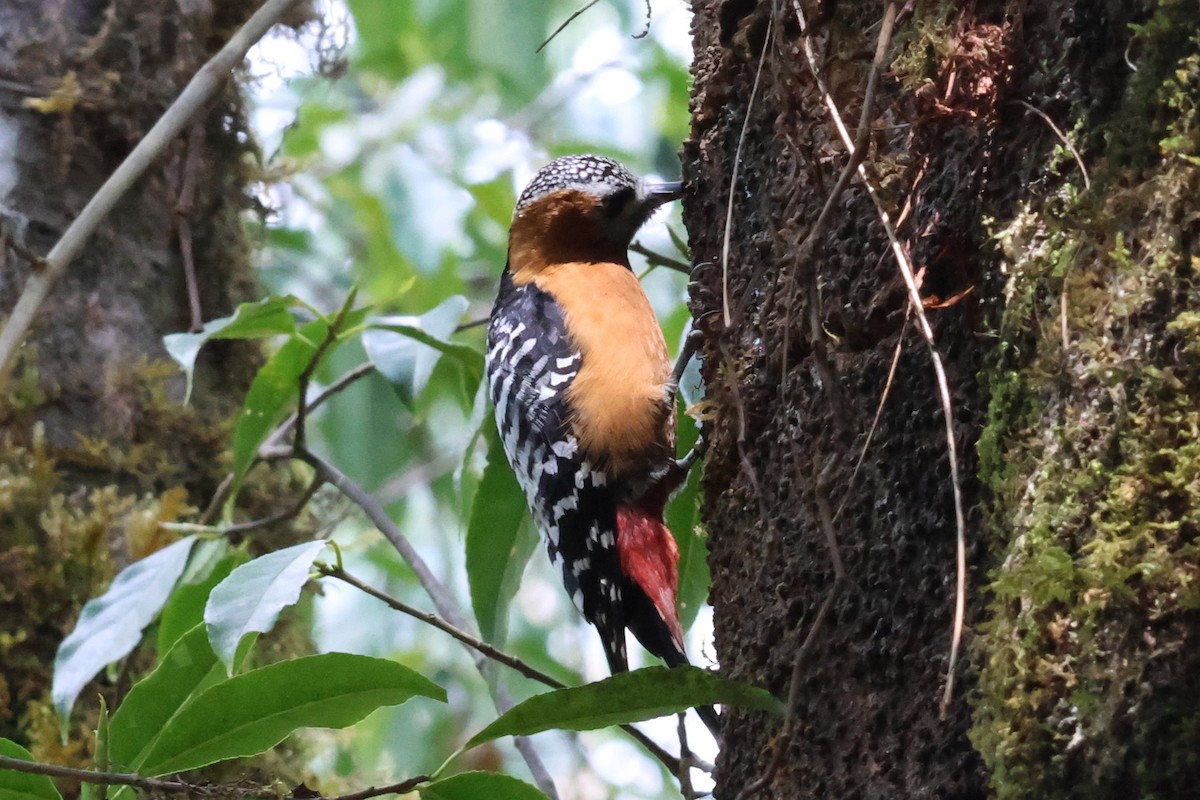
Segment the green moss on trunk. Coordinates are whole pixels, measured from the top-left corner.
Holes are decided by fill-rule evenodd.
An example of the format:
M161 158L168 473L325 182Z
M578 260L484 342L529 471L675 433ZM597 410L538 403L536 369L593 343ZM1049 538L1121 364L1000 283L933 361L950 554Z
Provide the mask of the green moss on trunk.
M1200 767L1200 697L1193 685L1200 668L1200 377L1200 227L1195 208L1200 191L1200 46L1193 4L1172 2L1138 30L1133 51L1145 54L1111 123L1097 131L1110 145L1088 192L1079 177L1037 208L1031 207L995 234L1006 255L1008 286L999 362L986 378L991 388L990 423L979 444L983 480L991 490L990 528L997 566L990 576L988 617L976 638L981 670L972 740L987 762L997 798L1121 797L1172 798L1194 794Z

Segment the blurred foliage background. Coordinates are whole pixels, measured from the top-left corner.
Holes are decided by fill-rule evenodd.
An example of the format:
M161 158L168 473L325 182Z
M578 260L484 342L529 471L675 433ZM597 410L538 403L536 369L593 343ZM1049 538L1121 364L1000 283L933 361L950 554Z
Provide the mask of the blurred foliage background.
M293 294L326 313L336 311L353 285L374 314L425 316L422 323L447 326L454 340L482 353L486 320L505 258L507 229L517 192L538 167L554 156L582 151L610 154L642 174L678 176L677 150L688 129L689 10L683 0L611 0L587 10L538 54L539 43L581 6L580 0L326 0L318 5L320 20L298 34L265 39L252 54L253 121L263 147L261 277L272 294ZM310 426L311 445L380 499L439 574L472 608L463 547L473 508L478 526L507 524L504 511L521 502L512 482L480 480L487 462L491 413L484 406L477 375L430 350L394 382L372 373L325 404ZM346 586L327 580L311 608L311 624L318 647L400 659L451 690L451 712L406 707L380 710L359 726L326 737L317 773L344 775L349 789L434 769L464 738L496 716L488 691L459 644ZM484 632L525 660L573 684L607 674L594 631L582 623L551 570L526 514L520 514L518 544L506 562L489 566L503 576L502 598ZM620 732L541 735L535 740L565 799L677 796L673 781ZM347 569L374 585L424 608L429 606L414 578L387 542L335 495L321 493L314 506L345 553ZM670 522L683 550L683 616L694 628L689 646L696 664L713 663L704 604L708 582L693 481L672 508ZM673 349L686 328L685 275L635 262ZM327 356L317 374L315 391L369 359L356 336ZM527 776L521 759L506 742L471 752L465 765ZM677 209L656 219L638 239L650 249L680 258L667 226L684 239ZM500 678L518 699L540 689L506 671ZM674 719L647 728L675 750ZM692 746L711 757L712 740L695 724ZM695 436L685 418L681 444Z

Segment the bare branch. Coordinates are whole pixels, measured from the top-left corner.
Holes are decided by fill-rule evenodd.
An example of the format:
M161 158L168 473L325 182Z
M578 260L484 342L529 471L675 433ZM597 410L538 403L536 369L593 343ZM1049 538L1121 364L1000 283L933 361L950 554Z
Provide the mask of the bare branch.
M45 298L101 222L135 182L228 79L232 70L242 62L247 52L298 0L267 0L217 54L200 69L171 106L91 199L47 255L43 269L31 273L13 310L0 335L0 388L7 384L17 351Z
M306 405L307 413L311 414L313 410L333 396L372 372L376 369L371 362L364 362L344 374L336 381L324 389ZM299 417L298 413L293 413L272 432L264 442L264 447L269 448L279 444L297 423Z
M191 319L190 331L201 332L204 323L193 253L193 245L190 218L194 204L196 177L200 167L200 158L204 144L204 126L198 118L190 128L186 148L187 152L181 166L181 185L175 207L173 220L183 266Z
M74 768L31 761L0 755L0 768L28 774L34 774L67 779L95 785L116 786L130 786L150 792L173 793L186 793L192 796L225 795L230 793L218 785L207 786L178 781L154 779L130 773L114 773ZM388 794L405 794L431 779L429 775L419 775L404 781L380 787L373 787L323 799L328 800L363 800ZM299 794L293 790L292 798L323 798L317 793Z
M664 267L690 275L693 267L681 260L672 258L658 253L646 247L635 241L628 247L629 251L637 253L645 257L651 265Z
M434 614L422 611L361 581L341 568L318 564L316 568L323 575L340 580L381 601L393 609L426 623L448 634L460 642L493 660L515 670L526 677L553 688L566 688L566 684L526 663L518 658L503 652L466 631L451 624Z
M598 0L591 0L587 4L577 10L573 13L561 24L536 48L535 53L539 53L570 24L577 18L588 11L600 1Z
M947 446L950 464L956 525L956 552L957 572L954 621L952 625L952 641L945 688L940 705L943 715L953 694L954 676L960 647L965 615L966 569L966 535L960 472L958 466L957 447L953 433L953 407L945 371L915 278L915 273L880 197L861 163L857 167L858 175L874 205L909 294L909 300L917 320L918 327L929 351L944 417ZM818 69L818 60L808 36L803 38L803 49L831 117L846 147L853 151L854 146L836 104ZM803 29L808 30L799 0L793 0L793 6Z
M1070 151L1081 171L1086 190L1091 188L1090 178L1081 155L1074 145L1050 117L1044 112L1025 101L1017 100L1016 103L1037 115L1046 123L1064 146Z
M455 628L466 631L471 629L471 625L447 588L433 573L420 555L373 496L328 462L309 450L295 450L292 456L311 465L320 478L334 486L359 507L395 548L416 576L423 589L433 602L439 614ZM552 798L557 797L555 786L539 757L526 737L515 737L515 742L541 789ZM501 686L496 686L496 705L502 714L513 703ZM484 675L489 662L481 656L475 660L476 668Z
M380 787L373 787L358 791L326 798L323 800L363 800L388 794L404 795L412 791L417 787L430 781L431 777L427 775L418 775L404 781ZM292 797L300 800L294 791ZM323 797L317 794L313 800Z
M328 325L323 339L314 352L298 379L298 400L295 415L295 427L294 442L296 451L304 451L306 447L306 416L310 406L307 400L307 390L312 377L321 360L337 340L340 331L353 305L357 290L352 288L336 316Z
M230 525L222 530L223 535L228 535L244 533L263 527L297 517L301 513L318 490L323 485L320 478L315 478L298 501L289 508L276 514L263 518Z
M553 688L566 688L566 684L512 656L501 651L470 633L466 628L454 625L435 615L420 610L359 580L342 569L326 566L318 566L318 570L323 574L340 580L379 600L395 610L427 623L450 635L461 643L486 657L515 670L526 677ZM680 761L639 730L629 724L620 727L636 740L652 755L673 773L678 773ZM692 763L702 763L687 754Z
M153 779L130 773L113 773L81 769L29 761L8 756L0 755L0 768L28 774L35 774L80 781L95 785L117 786L126 785L150 791L187 793L198 795L206 794L208 787L176 781Z

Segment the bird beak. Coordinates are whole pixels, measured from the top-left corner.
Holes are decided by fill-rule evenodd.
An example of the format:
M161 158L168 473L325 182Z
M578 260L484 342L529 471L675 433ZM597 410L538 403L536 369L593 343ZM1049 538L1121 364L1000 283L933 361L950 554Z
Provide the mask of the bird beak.
M668 202L678 199L682 196L683 186L682 181L671 181L669 182L647 182L644 186L644 195L647 208L655 208Z

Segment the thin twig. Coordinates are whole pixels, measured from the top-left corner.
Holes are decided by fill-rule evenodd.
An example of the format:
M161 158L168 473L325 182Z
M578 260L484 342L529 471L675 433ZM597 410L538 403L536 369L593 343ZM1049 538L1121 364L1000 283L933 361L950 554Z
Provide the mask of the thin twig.
M958 467L957 448L953 433L953 411L948 382L932 329L927 318L911 264L880 197L868 178L864 166L860 164L857 171L864 186L874 205L909 293L909 300L914 309L920 331L929 351L945 422L947 446L950 463L956 526L956 561L957 573L954 621L952 625L952 641L945 690L939 706L943 715L953 694L954 677L961 641L965 615L966 569L966 536L960 472ZM854 146L836 105L818 69L818 61L809 37L804 36L802 47L831 117L846 147L851 150ZM799 0L793 0L793 5L803 31L808 29Z
M221 511L235 478L232 472L226 474L214 492L208 505L197 520L198 524L206 527L211 525Z
M463 644L475 650L496 662L509 667L526 677L553 688L567 688L566 684L528 664L515 656L505 653L465 630L455 626L432 613L422 611L365 583L339 567L322 564L317 564L315 569L323 575L340 580L381 601L391 608L428 624L446 633Z
M356 291L352 289L333 320L328 324L324 337L314 352L298 378L298 400L295 415L295 428L294 441L296 451L304 451L306 447L306 418L309 408L307 392L310 381L324 355L336 341L342 326L353 305Z
M311 414L317 407L352 384L374 371L374 365L368 361L350 370L315 396L306 406L307 413ZM234 475L230 473L224 477L198 521L200 526L209 526L220 511L233 483ZM299 415L294 412L269 434L260 448L260 452L271 452L279 448L283 440L296 424Z
M478 327L486 326L490 321L490 317L485 317L461 323L455 328L454 333L458 333Z
M1024 100L1017 100L1016 103L1039 116L1051 129L1066 148L1070 151L1081 171L1086 190L1091 188L1090 178L1081 155L1074 145L1050 117L1044 112Z
M891 391L901 355L903 350L903 340L908 325L911 312L911 305L906 310L906 316L895 348L887 377L872 421L846 487L843 500L834 516L834 520L839 518L846 507L852 494L858 474L868 452L886 403Z
M873 115L874 101L879 75L883 68L892 35L896 13L895 2L889 2L886 7L878 38L854 140L848 147L849 158L841 173L822 210L800 249L800 258L810 256L833 212L835 205L858 169L865 159Z
M462 630L469 630L471 626L449 591L433 573L424 560L383 508L372 495L331 464L311 451L295 449L292 453L294 457L310 465L317 474L361 508L371 522L397 550L416 575L422 587L433 602L439 614L453 626Z
M359 580L341 568L318 564L317 569L322 574L342 581L379 600L394 610L401 612L441 630L465 645L494 661L509 667L526 677L554 689L568 688L566 684L528 664L516 657L501 651L465 630L455 626L433 614L419 610L408 604ZM679 761L642 732L631 725L621 725L622 729L627 732L673 773L678 773ZM685 757L691 756L685 750Z
M412 791L419 786L430 781L431 777L427 775L418 775L404 781L380 787L373 787L358 791L326 798L322 800L363 800L388 794L404 795Z
M1068 295L1066 281L1064 280L1060 300L1060 332L1064 354L1069 350L1068 302Z
M691 762L685 757L681 757L679 769L676 774L680 783L680 793L685 799L694 795L690 774ZM677 716L677 733L681 753L686 754L689 750L686 727L686 714L680 712Z
M308 488L298 501L289 508L276 514L263 518L230 525L222 530L222 534L229 535L245 533L263 527L297 517L304 509L323 483L319 477L313 479Z
M335 467L310 450L293 449L291 456L310 465L323 480L331 484L361 509L375 526L396 549L414 573L423 589L433 602L439 614L456 628L466 631L472 627L447 588L433 573L424 560L373 496ZM514 744L525 760L541 790L553 799L557 797L556 788L540 758L526 737L514 737ZM495 701L498 709L502 714L511 707L512 701L500 685L495 688ZM486 676L487 660L480 656L475 661L476 669Z
M851 498L859 471L868 453L888 398L893 387L903 349L904 338L912 315L912 307L909 303L905 309L905 317L894 351L888 374L870 427L843 494L843 499L834 516L835 521L840 518ZM897 228L903 225L913 207L913 195L925 172L927 163L921 166L913 183L913 192L910 192L895 223ZM884 257L882 254L878 262L882 263Z
M753 84L734 157L734 161L731 172L729 196L723 237L721 262L722 270L722 295L724 324L725 328L731 327L732 321L729 308L728 277L730 243L732 233L733 211L742 151L748 131L751 115L757 95L764 64L772 37L774 17L774 9L772 6Z
M691 274L692 266L683 261L666 256L656 252L646 247L635 241L629 246L628 250L639 254L645 257L650 264L667 268L686 274Z
M91 199L53 247L45 260L45 269L31 273L0 335L0 389L7 385L17 351L45 298L101 222L137 180L229 78L232 70L242 62L247 52L298 0L267 0L230 39L221 50L200 69L175 101Z
M11 249L19 256L26 260L30 266L31 271L37 272L45 268L45 259L41 256L29 249L16 239L15 235L10 235L4 227L0 225L0 246L6 246ZM0 256L4 255L0 252Z
M193 241L190 219L194 204L196 179L200 166L200 159L204 141L204 128L202 122L198 120L191 125L186 145L187 151L181 167L181 186L174 211L175 231L180 250L191 317L191 332L200 332L204 324L193 251Z
M126 785L150 791L191 793L196 794L206 793L208 787L176 781L153 779L130 773L114 773L81 769L29 761L8 756L0 755L0 768L28 774L35 774L78 781L95 785L115 786Z
M207 786L176 781L156 779L130 773L117 773L80 769L31 761L0 755L0 768L28 774L44 775L50 777L67 779L95 785L116 786L125 785L152 792L187 793L194 796L228 794L218 785ZM379 787L374 787L328 798L323 800L363 800L387 794L404 794L429 781L430 777L426 775L419 775L401 782Z
M306 404L306 413L310 414L320 405L352 384L374 371L375 367L371 362L365 362L343 374L340 378L317 394L313 399ZM272 432L264 442L264 446L270 448L280 443L297 423L298 413L293 413Z
M577 18L597 4L600 0L592 0L573 13L561 24L536 48L535 53L539 53L570 24Z

